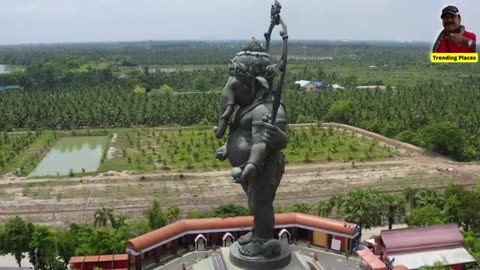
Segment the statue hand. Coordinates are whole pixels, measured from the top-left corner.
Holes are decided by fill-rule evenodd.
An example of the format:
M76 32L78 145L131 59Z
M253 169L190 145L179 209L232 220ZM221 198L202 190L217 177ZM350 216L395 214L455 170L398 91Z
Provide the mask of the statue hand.
M227 158L227 149L226 145L223 145L223 146L218 149L217 149L216 153L216 157L218 160L223 161Z
M271 148L276 150L280 150L285 148L287 144L287 134L279 128L276 126L269 123L264 123L265 128L266 128L264 133L263 135L263 139Z
M251 163L247 163L242 172L240 176L240 178L234 179L234 182L237 183L244 183L248 182L248 180L256 176L258 169L255 165Z

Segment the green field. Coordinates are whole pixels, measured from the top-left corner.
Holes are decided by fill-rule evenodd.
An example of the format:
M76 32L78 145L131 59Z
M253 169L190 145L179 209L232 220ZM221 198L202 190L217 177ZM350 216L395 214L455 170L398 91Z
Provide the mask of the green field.
M210 129L190 129L162 130L150 128L141 129L119 129L111 132L117 132L117 141L109 145L115 148L117 153L114 158L103 162L100 167L99 171L108 171L131 170L139 172L150 172L160 170L173 170L204 171L221 170L230 168L228 161L222 162L214 158L215 151L223 144L225 140L217 140ZM287 164L300 164L314 162L320 162L339 161L343 162L376 160L390 158L399 155L398 151L392 150L391 148L378 146L378 142L358 136L354 133L332 129L314 127L310 129L293 128L289 130L289 145L284 151L287 157Z
M55 140L53 132L49 131L44 132L13 134L4 133L0 139L0 176L11 171L17 175L25 175L32 171L38 163L49 150Z
M146 128L112 129L80 130L61 132L46 131L25 150L20 152L17 158L2 170L2 174L13 171L18 175L28 175L37 165L54 144L55 140L60 137L106 135L114 139L108 143L103 153L98 172L119 171L130 171L141 173L176 170L181 171L205 171L224 170L231 167L227 160L223 162L215 159L215 152L226 140L216 139L211 129L203 127L188 128ZM289 128L289 145L284 151L287 158L287 164L303 164L315 162L357 162L386 159L401 155L398 151L386 146L380 146L378 142L344 130L338 130L331 128L321 128L314 126L310 128ZM81 173L75 172L70 176L96 174L89 172ZM107 154L109 148L111 153Z

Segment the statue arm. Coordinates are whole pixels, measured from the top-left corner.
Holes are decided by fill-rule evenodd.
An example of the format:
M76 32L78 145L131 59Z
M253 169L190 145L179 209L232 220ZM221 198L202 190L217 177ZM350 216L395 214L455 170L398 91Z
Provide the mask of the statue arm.
M286 114L283 106L280 106L277 113L276 126L269 124L269 119L265 117L268 115L268 111L260 109L253 112L252 131L252 146L249 159L247 162L256 166L259 171L262 167L265 159L270 150L279 151L285 148L287 144L286 121Z
M266 157L270 151L279 151L287 146L286 123L286 115L283 106L280 107L277 113L276 125L272 125L268 122L270 120L267 116L271 113L263 106L259 106L253 111L252 124L252 145L249 158L240 176L236 181L238 183L246 182L262 170Z

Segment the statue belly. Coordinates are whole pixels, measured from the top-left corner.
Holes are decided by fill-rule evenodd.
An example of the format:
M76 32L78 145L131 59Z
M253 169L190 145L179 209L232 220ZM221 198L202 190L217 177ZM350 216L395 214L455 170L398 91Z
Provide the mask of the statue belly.
M227 148L228 158L232 166L237 167L243 165L247 162L249 158L252 145L251 138L251 132L240 128L230 133L227 142Z

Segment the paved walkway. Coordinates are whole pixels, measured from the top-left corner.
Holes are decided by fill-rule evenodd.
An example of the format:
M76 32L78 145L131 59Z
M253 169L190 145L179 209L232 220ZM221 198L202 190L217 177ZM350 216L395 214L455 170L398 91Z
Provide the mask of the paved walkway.
M322 270L356 270L361 269L359 265L360 261L355 257L351 257L347 259L344 255L334 253L315 248L311 248L295 245L291 245L292 251L299 251L303 255L307 256L312 257L315 251L318 255L318 264ZM186 263L187 269L191 269L192 265L204 259L206 255L209 256L220 254L219 250L215 251L211 250L202 252L198 251L189 253L185 255L180 258L175 259L162 266L152 269L159 270L182 270L182 263Z
M14 256L10 255L3 255L5 256L0 256L0 267L18 267L18 265L16 261ZM32 267L32 265L29 261L29 258L27 253L24 253L25 257L21 262L22 267Z

